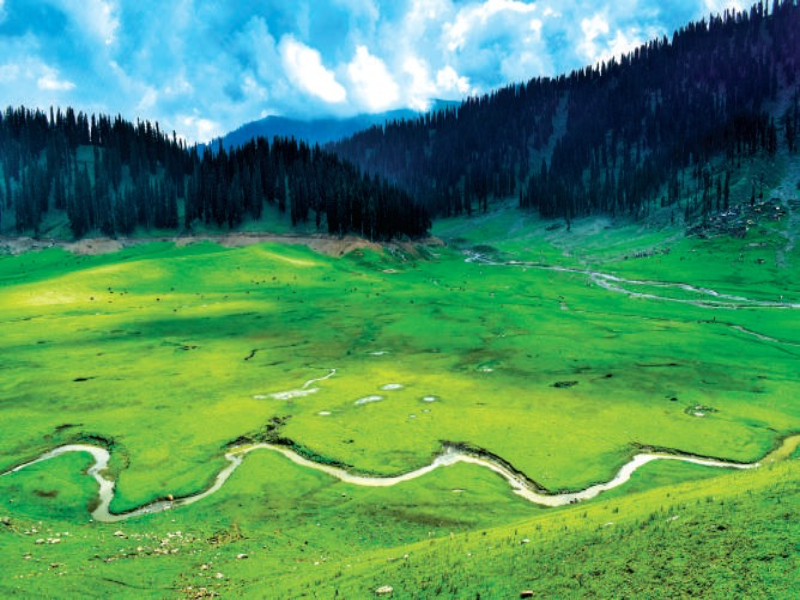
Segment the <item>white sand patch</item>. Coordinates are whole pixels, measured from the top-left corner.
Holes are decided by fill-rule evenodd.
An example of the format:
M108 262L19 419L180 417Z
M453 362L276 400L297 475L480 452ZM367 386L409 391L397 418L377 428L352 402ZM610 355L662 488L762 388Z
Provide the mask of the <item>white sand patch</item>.
M426 396L422 398L422 402L431 403L435 402L439 399L435 396Z
M318 416L324 416L322 417L331 416L332 413L328 411L320 411L318 414Z
M395 383L389 383L389 384L382 385L381 390L386 391L396 391L402 389L405 387L401 384Z
M370 403L379 402L385 399L381 396L376 395L372 395L360 399L354 402L355 405L358 406Z
M415 419L417 418L415 414L410 414L409 417L411 419Z

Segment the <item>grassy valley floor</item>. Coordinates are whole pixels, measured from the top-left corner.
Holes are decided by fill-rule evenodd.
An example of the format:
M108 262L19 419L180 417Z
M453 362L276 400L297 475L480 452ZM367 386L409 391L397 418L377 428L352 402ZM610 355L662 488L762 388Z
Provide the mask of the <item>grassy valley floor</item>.
M108 448L117 489L111 511L123 512L159 499L184 497L208 487L224 465L226 449L249 441L281 440L307 456L367 474L396 475L427 465L445 442L460 442L496 455L549 491L576 490L610 479L631 456L645 447L744 462L757 461L800 427L797 316L800 312L800 256L787 235L787 220L766 220L744 237L685 238L677 229L647 229L592 220L573 223L570 233L510 210L471 219L441 222L435 232L448 246L357 248L338 258L276 241L229 249L206 241L180 247L169 242L135 245L104 255L75 255L58 248L0 257L0 371L1 473L62 444L88 442ZM482 467L459 464L390 488L361 488L290 462L274 452L251 453L219 492L195 504L114 524L89 522L97 485L81 472L91 463L88 454L67 454L0 477L0 550L6 559L0 590L31 596L136 596L369 597L385 585L398 597L507 597L529 589L537 596L638 595L789 597L797 574L797 456L744 473L661 461L637 471L631 482L586 503L558 509L539 508L514 495L506 482Z

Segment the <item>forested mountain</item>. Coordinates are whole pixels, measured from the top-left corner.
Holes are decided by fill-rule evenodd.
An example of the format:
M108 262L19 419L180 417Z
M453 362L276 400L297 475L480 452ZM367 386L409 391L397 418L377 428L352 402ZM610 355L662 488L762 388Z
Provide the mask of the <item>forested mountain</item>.
M345 119L330 118L306 120L277 116L269 116L263 119L248 123L222 137L222 146L227 149L242 145L259 137L270 139L276 137L293 138L311 145L317 144L321 145L351 136L374 125L381 125L388 120L411 119L418 115L412 110L399 110L373 115L360 115ZM219 144L212 141L211 148L216 148Z
M271 139L275 137L292 138L306 143L312 146L318 144L322 145L349 137L358 132L374 126L381 126L388 122L399 120L416 118L422 112L409 109L399 109L380 113L360 114L352 117L342 118L331 117L327 118L306 119L278 116L268 116L262 119L248 123L227 134L220 139L225 150L240 146L260 137ZM437 99L432 102L432 111L458 106L458 102ZM211 142L212 149L216 149L219 144L218 139Z
M365 176L354 166L315 146L276 137L271 143L261 137L231 151L189 148L174 133L170 136L149 122L130 123L119 117L89 116L70 109L46 112L11 107L0 115L0 228L37 235L50 213L64 210L76 238L96 230L105 235L130 234L138 227L189 231L197 224L234 228L247 219L260 219L267 204L291 215L292 226L313 220L317 228L338 235L352 233L373 239L386 239L399 235L418 236L424 234L430 225L428 214L407 193L379 178Z
M330 147L337 154L398 183L425 203L435 216L456 215L486 208L489 199L512 196L547 217L570 217L598 213L640 217L656 207L675 205L682 197L684 213L699 215L727 204L730 174L742 157L761 153L774 154L779 146L795 153L798 130L798 97L800 66L800 9L795 0L756 3L748 12L732 12L688 25L669 38L654 40L627 55L553 79L539 78L467 100L459 107L367 130Z

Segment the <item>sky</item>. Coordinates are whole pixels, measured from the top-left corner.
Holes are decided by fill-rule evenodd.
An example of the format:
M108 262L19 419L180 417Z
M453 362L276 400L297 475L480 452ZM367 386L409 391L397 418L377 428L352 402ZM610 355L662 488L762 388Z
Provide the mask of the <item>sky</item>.
M653 38L668 35L690 21L750 5L749 0L593 0L0 0L0 104L43 108L72 106L77 110L159 121L165 131L175 130L188 140L202 142L269 115L309 118L375 113L398 108L426 109L432 99L458 100L539 76L553 76L624 53Z

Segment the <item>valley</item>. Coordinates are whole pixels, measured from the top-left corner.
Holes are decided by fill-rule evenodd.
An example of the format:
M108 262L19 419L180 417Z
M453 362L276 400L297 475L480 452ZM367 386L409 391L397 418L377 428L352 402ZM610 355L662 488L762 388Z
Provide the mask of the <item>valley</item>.
M0 256L4 446L0 464L4 519L0 541L11 566L0 583L1 590L51 591L56 582L77 594L146 589L157 595L260 595L260 581L287 596L368 596L385 583L400 597L430 597L437 577L455 587L444 595L531 587L543 565L525 562L513 548L528 549L512 531L552 531L529 547L550 548L560 522L580 536L617 540L604 522L646 523L652 511L706 513L706 507L687 509L688 498L770 504L776 490L796 484L796 436L784 446L778 460L754 469L722 469L670 460L651 462L629 474L630 481L576 505L544 509L528 502L488 465L454 461L391 487L363 487L338 473L353 473L364 482L426 469L448 443L497 460L547 493L574 492L611 479L635 454L650 452L707 457L739 464L759 462L798 431L796 364L800 339L795 334L800 288L797 272L779 264L788 220L767 221L746 237L685 238L677 228L587 219L556 236L551 223L500 206L484 216L438 221L433 233L447 243L355 247L340 257L274 241L229 248L207 241L137 243L106 254L76 254L57 248ZM11 469L67 443L107 452L99 480L81 474L92 462L87 452L65 453L9 473ZM114 482L111 514L164 506L113 524L92 518L100 479ZM455 567L477 551L475 536L502 541L487 573ZM264 445L281 450L240 455L237 449ZM732 581L750 581L726 558ZM420 573L412 568L415 558L435 562ZM773 535L791 537L790 521ZM735 509L725 519L745 518Z

